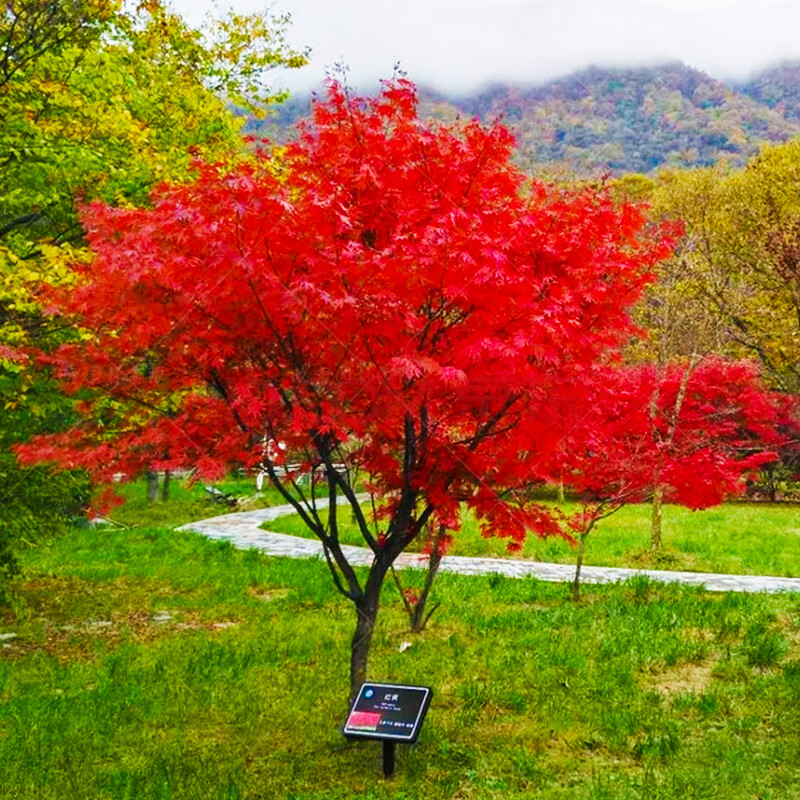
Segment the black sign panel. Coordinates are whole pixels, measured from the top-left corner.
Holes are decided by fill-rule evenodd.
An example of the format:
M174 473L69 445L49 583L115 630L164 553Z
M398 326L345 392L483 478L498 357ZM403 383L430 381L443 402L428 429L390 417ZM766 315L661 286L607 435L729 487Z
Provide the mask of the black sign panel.
M416 741L430 703L432 691L429 687L371 683L363 683L351 709L344 727L343 732L346 736L411 743Z

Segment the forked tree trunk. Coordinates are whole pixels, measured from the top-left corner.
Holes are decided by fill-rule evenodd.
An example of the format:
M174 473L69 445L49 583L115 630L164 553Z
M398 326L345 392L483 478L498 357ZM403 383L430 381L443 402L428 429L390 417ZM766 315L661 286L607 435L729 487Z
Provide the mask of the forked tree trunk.
M356 609L356 627L351 644L350 679L350 702L354 700L361 685L367 678L368 659L380 602L380 595L384 580L394 558L385 553L380 553L371 567L363 590L354 602Z
M377 592L370 592L369 583L367 589L360 599L355 601L356 615L356 628L351 643L350 676L350 702L352 703L356 696L362 683L367 679L368 658L379 606L379 600L380 586L377 587Z
M652 499L651 528L651 550L654 552L660 551L662 544L663 497L663 490L661 486L656 486Z
M439 526L436 533L430 542L430 552L425 582L423 589L418 599L412 603L396 572L392 566L392 573L408 617L411 632L418 633L422 631L433 614L439 606L439 602L435 603L430 611L426 614L427 603L443 556L442 540L444 536L445 530L443 526Z

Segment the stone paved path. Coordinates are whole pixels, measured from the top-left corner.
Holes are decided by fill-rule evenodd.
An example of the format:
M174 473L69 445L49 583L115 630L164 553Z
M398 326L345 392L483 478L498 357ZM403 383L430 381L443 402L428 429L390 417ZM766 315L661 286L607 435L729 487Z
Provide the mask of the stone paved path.
M259 527L264 523L295 513L290 504L268 508L234 513L187 524L178 530L190 530L217 540L227 540L242 549L254 548L270 555L298 558L324 558L320 541L266 531ZM584 566L581 573L581 581L587 583L610 583L641 575L663 582L675 582L704 587L711 591L767 592L800 591L800 578L788 578L654 570L639 570L619 568ZM560 582L571 581L574 576L574 566L515 559L444 556L439 571L471 575L497 574L517 578L532 576L542 580ZM353 565L368 565L373 561L369 549L343 545L342 550ZM394 565L399 568L426 567L426 558L415 554L401 554ZM346 498L340 498L343 505Z

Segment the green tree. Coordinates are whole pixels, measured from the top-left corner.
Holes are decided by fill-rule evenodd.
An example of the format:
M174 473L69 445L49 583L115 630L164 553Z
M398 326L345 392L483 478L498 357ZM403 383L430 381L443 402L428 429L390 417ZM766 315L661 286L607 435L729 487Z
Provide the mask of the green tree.
M659 176L651 198L659 215L682 219L686 233L673 258L662 267L661 279L651 295L651 309L673 308L671 325L659 324L657 313L642 319L649 328L658 330L658 341L670 339L666 329L685 332L682 345L676 333L665 347L675 356L712 350L735 356L745 355L759 359L769 380L783 390L800 394L800 182L800 141L763 149L743 170L722 166L705 169L670 173Z
M647 332L646 336L635 338L627 350L628 359L635 363L655 363L663 366L674 360L693 360L711 352L738 356L743 355L731 342L726 323L709 303L703 281L699 279L701 270L699 253L708 253L710 243L724 223L725 212L717 197L721 181L727 172L723 165L714 168L687 170L663 171L654 179L638 174L627 175L614 182L615 192L627 201L651 203L656 216L678 220L684 230L672 255L657 266L658 277L634 311L635 320Z
M84 258L84 232L76 214L80 204L97 198L114 204L143 203L155 183L187 179L195 157L218 161L243 157L241 121L230 105L259 110L281 97L270 92L266 76L275 67L301 67L307 59L286 43L288 16L230 14L195 30L156 0L148 0L134 8L118 0L6 0L0 26L0 201L0 398L3 411L0 435L0 522L7 532L25 518L28 531L36 529L36 519L49 528L56 521L52 512L75 504L45 497L57 487L44 476L18 470L8 452L9 445L35 432L52 431L71 423L71 408L25 357L29 346L47 349L65 341L66 325L43 313L38 299L27 288L44 280L57 284L71 281L71 264ZM76 503L85 499L85 488L70 477L68 492Z
M142 5L134 12L117 9L106 1L62 3L58 0L15 0L0 32L12 54L10 66L0 72L0 111L5 122L0 137L0 190L4 199L0 215L0 245L25 258L40 255L39 242L80 242L83 236L75 214L75 201L96 197L113 202L142 202L155 182L184 178L194 155L215 160L241 151L240 119L228 109L228 102L260 109L273 98L264 87L265 74L276 66L301 67L306 57L288 48L283 37L288 17L230 15L204 30L194 30L155 1ZM41 40L29 56L15 42L19 25L35 16L31 11L52 6L73 11L50 14L51 25L61 25L63 35L46 34L29 22L30 36Z

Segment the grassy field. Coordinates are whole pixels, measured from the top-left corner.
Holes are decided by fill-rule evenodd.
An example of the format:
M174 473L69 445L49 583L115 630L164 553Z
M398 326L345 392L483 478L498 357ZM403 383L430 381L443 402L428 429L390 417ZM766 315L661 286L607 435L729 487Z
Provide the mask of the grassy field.
M693 511L677 506L664 507L663 551L657 554L650 552L650 507L646 505L627 506L614 515L600 522L587 541L586 563L592 565L684 570L740 574L758 574L800 578L800 506L734 503L703 511ZM482 537L473 517L465 516L462 529L455 535L450 553L454 555L475 556L518 557L556 563L575 563L575 550L563 540L530 537L519 554L509 556L503 539ZM313 537L298 516L286 516L266 525L271 530L307 537ZM349 544L364 545L356 526L350 522L342 530L341 539ZM573 511L577 507L567 504L566 511ZM342 514L343 521L348 522L347 514Z
M79 529L22 553L26 574L19 586L15 607L0 622L0 792L2 800L183 799L398 800L562 798L597 800L699 798L797 800L800 790L800 595L720 595L639 580L611 587L587 587L583 603L570 602L564 584L440 575L436 591L443 603L423 635L409 635L396 588L386 585L370 670L371 678L431 685L436 693L419 744L399 749L397 775L389 782L381 777L379 744L349 744L338 732L346 712L347 650L353 623L351 606L334 592L324 563L270 558L147 522L143 512L130 530Z
M170 499L166 502L159 501L148 505L145 484L141 481L116 487L115 492L125 502L110 511L107 518L120 525L126 527L176 527L191 521L233 512L237 510L223 503L212 501L202 482L189 486L186 481L173 478L170 484ZM247 509L280 504L285 502L277 490L267 485L261 492L256 492L254 478L249 476L240 478L231 477L213 485L218 491L242 499Z

